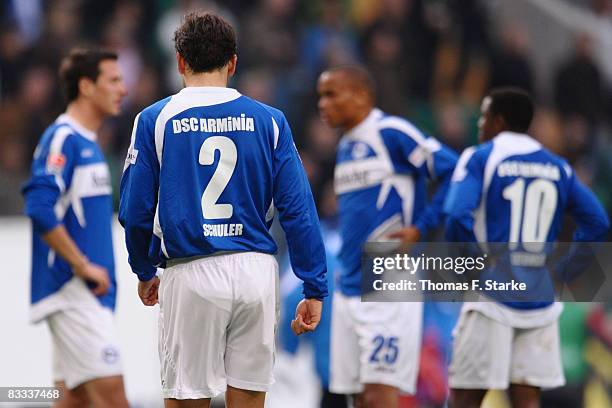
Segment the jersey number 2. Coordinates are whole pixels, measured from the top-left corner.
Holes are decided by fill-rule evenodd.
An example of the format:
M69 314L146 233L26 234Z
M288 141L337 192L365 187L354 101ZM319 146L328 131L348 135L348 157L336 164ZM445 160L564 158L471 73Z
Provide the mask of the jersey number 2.
M525 188L526 180L519 178L503 190L503 197L511 202L510 236L509 237L510 249L517 249L519 238L519 228L521 235L521 241L525 244L524 249L530 252L541 252L549 232L557 204L558 196L557 188L551 181L543 179L534 180Z
M230 204L219 204L217 201L229 182L236 166L237 158L237 151L236 146L232 140L224 136L211 136L204 141L201 147L199 155L199 165L214 165L215 153L218 149L220 153L219 163L210 181L204 191L201 200L202 213L205 219L223 219L230 218L233 213L233 206Z

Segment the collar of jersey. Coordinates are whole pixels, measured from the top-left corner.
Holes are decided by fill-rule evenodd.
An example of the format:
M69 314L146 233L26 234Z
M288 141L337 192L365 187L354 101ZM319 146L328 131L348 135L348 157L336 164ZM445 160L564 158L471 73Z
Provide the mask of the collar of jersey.
M517 143L526 142L537 144L540 144L530 136L526 134L509 131L502 131L492 139L501 141L505 140L517 142Z
M226 87L204 86L190 86L182 89L179 93L183 94L204 93L213 95L217 98L226 102L236 99L242 95L235 89Z
M377 108L373 108L363 121L344 134L344 137L350 138L357 137L363 132L368 130L367 129L374 123L378 120L383 116L383 112Z
M97 134L91 130L87 129L82 125L78 123L75 119L69 116L68 114L64 113L57 118L56 123L64 124L68 124L72 129L82 136L91 141L97 141Z

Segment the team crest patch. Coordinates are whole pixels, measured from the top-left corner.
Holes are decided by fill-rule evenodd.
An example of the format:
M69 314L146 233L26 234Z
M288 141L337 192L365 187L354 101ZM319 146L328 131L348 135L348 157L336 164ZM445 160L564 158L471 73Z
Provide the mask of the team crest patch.
M102 357L104 361L108 364L112 364L116 363L119 359L119 352L115 347L109 346L110 347L105 347L102 351Z
M48 156L47 163L47 167L48 171L53 172L61 172L64 168L67 160L65 155L58 153L52 153Z

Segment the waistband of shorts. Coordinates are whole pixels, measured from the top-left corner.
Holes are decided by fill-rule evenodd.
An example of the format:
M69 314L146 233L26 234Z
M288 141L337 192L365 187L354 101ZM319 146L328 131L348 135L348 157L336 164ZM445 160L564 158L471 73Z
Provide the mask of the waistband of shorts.
M242 255L246 256L261 255L267 255L273 257L274 255L262 252L252 251L218 251L211 254L205 255L200 255L191 257L179 258L174 258L166 261L166 269L172 267L179 265L184 264L203 259L211 258L219 256L232 255Z

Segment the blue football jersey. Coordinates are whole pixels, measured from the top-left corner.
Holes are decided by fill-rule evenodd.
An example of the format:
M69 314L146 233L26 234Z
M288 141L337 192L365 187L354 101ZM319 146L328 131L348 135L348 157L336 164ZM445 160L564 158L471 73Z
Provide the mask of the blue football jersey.
M103 267L108 271L111 285L107 293L97 298L102 305L114 309L116 294L112 237L112 191L109 171L102 152L96 142L96 134L84 128L64 113L44 133L35 151L31 178L23 187L26 214L32 219L33 228L32 243L32 282L31 286L32 320L38 320L48 314L94 296L84 285L65 285L75 276L65 260L55 254L40 237L62 223L81 251L90 261Z
M425 135L409 122L401 118L387 115L374 108L363 122L343 135L338 147L334 181L334 188L338 198L338 209L342 242L339 258L342 266L339 281L339 289L345 296L356 296L361 294L361 258L362 246L368 241L385 241L387 234L404 226L413 225L419 229L422 237L441 222L443 202L457 158L455 153L433 138ZM427 202L426 184L429 179L439 181L438 189L431 202Z
M204 256L230 251L253 251L275 253L278 249L269 231L276 211L286 234L293 271L304 281L305 297L321 298L327 295L325 256L317 215L310 187L293 141L288 122L280 111L242 95L233 89L213 87L187 87L176 94L160 101L145 109L136 117L122 180L119 219L124 227L131 268L141 280L148 280L156 274L156 267L164 267L167 260Z
M580 182L567 162L546 149L538 142L527 135L510 132L502 132L489 142L466 149L461 156L455 170L444 210L448 215L446 235L448 241L479 242L486 247L486 243L507 243L513 254L511 265L512 274L522 281L541 285L544 280L538 278L537 271L548 273L546 267L533 262L546 253L550 246L545 244L555 242L561 230L563 213L569 211L577 223L573 240L583 242L597 242L605 239L609 224L606 213L592 192ZM508 306L517 309L539 309L551 305L553 295L550 288L535 286L535 290L541 290L543 301L531 302L503 302Z

